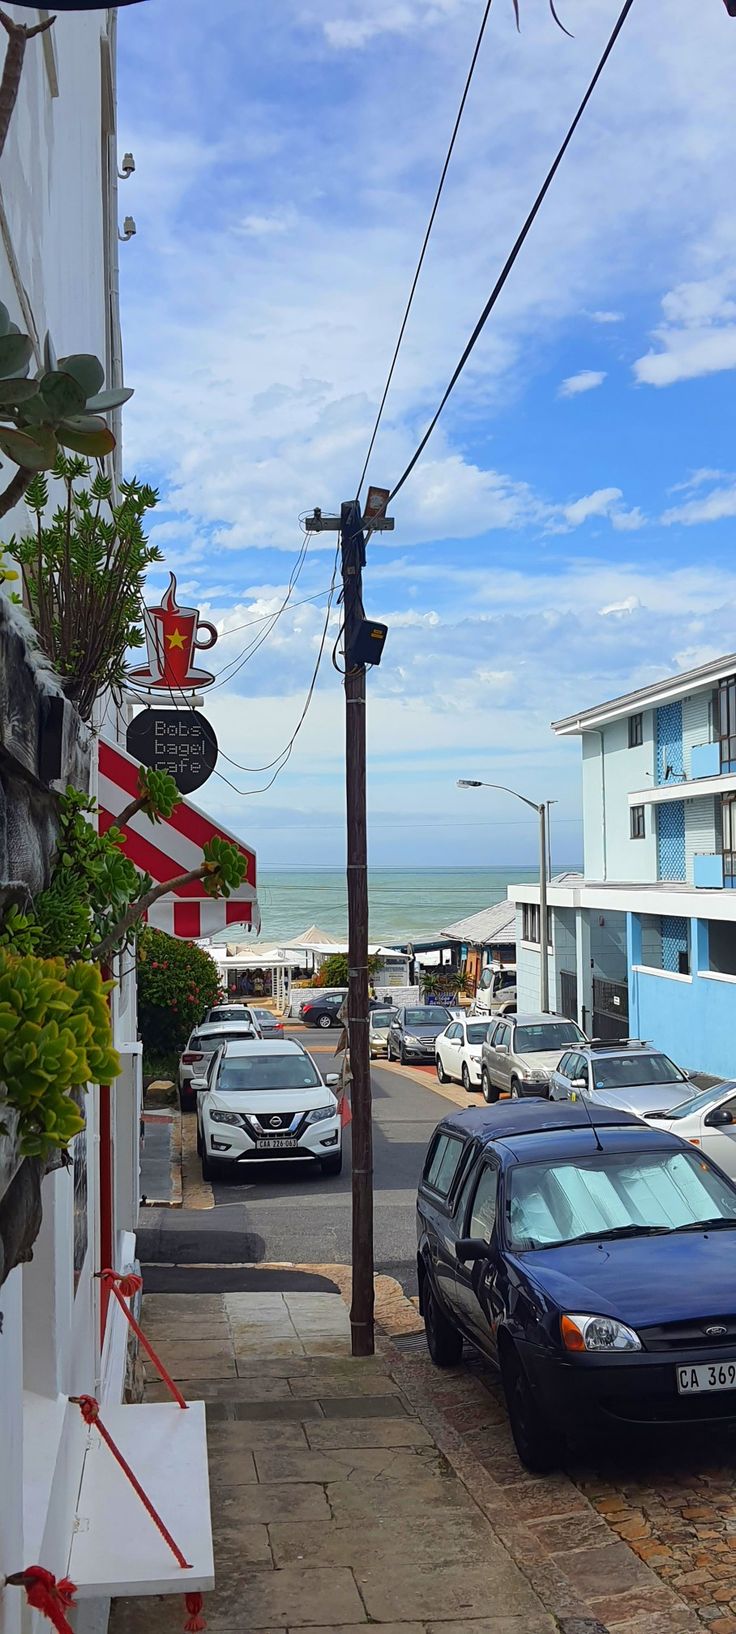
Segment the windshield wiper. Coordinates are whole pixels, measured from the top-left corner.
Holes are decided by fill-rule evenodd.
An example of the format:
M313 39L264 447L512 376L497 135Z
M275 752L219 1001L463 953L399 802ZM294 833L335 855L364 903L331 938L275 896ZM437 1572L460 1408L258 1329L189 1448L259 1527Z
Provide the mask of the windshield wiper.
M592 1232L567 1240L565 1245L612 1239L663 1234L668 1234L671 1228L658 1225L639 1225L632 1223L631 1224L605 1230Z
M736 1228L736 1218L719 1216L704 1220L692 1222L678 1227L669 1228L672 1233L679 1232L688 1232L707 1231L730 1228Z

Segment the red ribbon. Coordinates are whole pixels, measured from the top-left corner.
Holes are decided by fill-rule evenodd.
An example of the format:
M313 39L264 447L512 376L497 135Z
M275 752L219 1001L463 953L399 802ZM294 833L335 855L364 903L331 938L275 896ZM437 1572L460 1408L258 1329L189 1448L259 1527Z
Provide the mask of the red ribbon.
M134 1317L126 1299L132 1297L142 1286L142 1279L133 1273L125 1275L108 1268L96 1274L110 1289L124 1313L137 1338L156 1368L161 1378L180 1407L185 1410L188 1405L181 1392L162 1363Z
M73 1606L76 1586L68 1577L57 1581L54 1575L40 1566L29 1566L25 1571L9 1575L5 1581L10 1585L23 1587L29 1606L38 1611L52 1623L59 1634L74 1634L65 1614Z

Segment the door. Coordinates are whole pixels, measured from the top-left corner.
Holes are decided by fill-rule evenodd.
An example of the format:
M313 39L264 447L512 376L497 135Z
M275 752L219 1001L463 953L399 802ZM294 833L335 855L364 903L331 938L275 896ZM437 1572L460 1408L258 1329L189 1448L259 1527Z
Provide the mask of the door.
M627 983L617 983L593 978L593 1036L603 1040L614 1041L629 1037L628 988Z
M570 1020L577 1021L578 1017L577 974L566 970L560 970L560 1000L561 1014Z
M572 1075L570 1068L571 1064L575 1057L573 1052L566 1052L561 1058L556 1069L553 1070L550 1076L550 1099L557 1100L563 1100L568 1098L570 1082Z
M512 1030L509 1022L499 1023L493 1038L493 1050L491 1074L494 1081L501 1091L509 1092L511 1081L511 1067L510 1054Z
M442 1063L445 1071L451 1078L459 1080L461 1075L461 1055L462 1029L460 1023L455 1023L443 1034L439 1036L436 1042L436 1048L441 1055Z
M729 1111L735 1120L731 1125L712 1126L707 1123L709 1112L701 1114L700 1127L700 1138L703 1151L733 1179L736 1179L736 1096L731 1094L718 1104L718 1108ZM677 1122L670 1126L678 1133Z
M498 1259L495 1251L490 1258L467 1262L456 1260L456 1281L455 1304L464 1331L487 1354L496 1357L495 1331L500 1309L496 1286ZM457 1215L459 1234L483 1241L494 1247L499 1181L499 1166L492 1157L486 1157L470 1191L464 1221Z

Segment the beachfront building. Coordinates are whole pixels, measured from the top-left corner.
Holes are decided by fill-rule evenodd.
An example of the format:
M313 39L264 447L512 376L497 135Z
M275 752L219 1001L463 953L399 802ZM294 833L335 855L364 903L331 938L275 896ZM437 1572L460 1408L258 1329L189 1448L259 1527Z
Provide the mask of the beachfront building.
M551 1007L576 1018L590 1035L608 1038L632 1036L650 1039L686 1068L729 1077L734 1074L734 1026L736 1011L736 655L729 655L554 723L557 736L581 738L583 782L584 874L557 878L549 885L546 935ZM539 1007L540 937L539 887L519 885L508 890L517 910L518 1008Z
M513 903L504 900L446 927L440 934L451 944L460 969L465 969L465 991L474 995L482 978L484 969L499 970L516 962L516 911Z

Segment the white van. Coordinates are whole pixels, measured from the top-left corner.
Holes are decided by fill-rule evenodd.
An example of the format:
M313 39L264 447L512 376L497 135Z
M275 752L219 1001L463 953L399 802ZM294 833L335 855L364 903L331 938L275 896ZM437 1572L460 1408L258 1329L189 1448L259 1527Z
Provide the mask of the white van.
M516 1008L516 964L501 965L498 961L493 961L483 969L471 1010L472 1015L484 1015L509 1013Z

